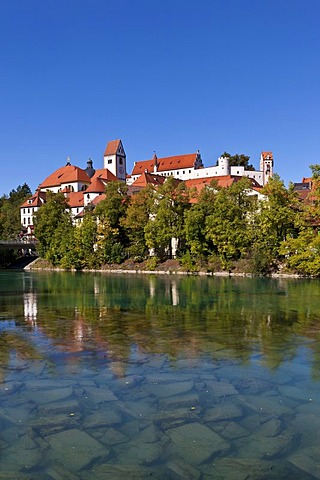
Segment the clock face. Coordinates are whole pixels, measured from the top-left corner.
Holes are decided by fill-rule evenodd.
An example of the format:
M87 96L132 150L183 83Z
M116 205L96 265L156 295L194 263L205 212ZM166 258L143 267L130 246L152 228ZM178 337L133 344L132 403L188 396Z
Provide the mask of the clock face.
M119 173L122 174L124 173L124 168L121 166L119 166Z

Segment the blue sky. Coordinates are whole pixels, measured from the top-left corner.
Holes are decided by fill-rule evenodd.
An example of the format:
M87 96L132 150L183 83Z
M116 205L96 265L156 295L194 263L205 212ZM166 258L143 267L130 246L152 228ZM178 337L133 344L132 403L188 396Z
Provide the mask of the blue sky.
M0 196L26 181L33 191L43 179L66 163L66 157L70 156L72 164L85 168L88 157L92 157L95 168L101 168L103 152L108 141L121 137L127 156L127 169L130 174L134 161L150 159L155 151L159 157L195 152L199 148L206 167L214 164L223 151L248 154L252 163L258 168L260 151L273 150L276 171L285 182L297 181L310 173L309 164L320 163L319 152L320 98L319 92L320 0L27 0L0 0L0 101L0 155L1 161Z

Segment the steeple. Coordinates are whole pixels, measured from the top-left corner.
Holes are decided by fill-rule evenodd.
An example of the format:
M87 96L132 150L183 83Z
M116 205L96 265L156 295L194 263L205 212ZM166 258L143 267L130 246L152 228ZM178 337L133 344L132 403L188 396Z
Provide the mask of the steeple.
M93 167L93 163L90 157L89 158L87 162L87 166L85 170L87 174L90 177L88 178L92 178L95 172L95 169Z

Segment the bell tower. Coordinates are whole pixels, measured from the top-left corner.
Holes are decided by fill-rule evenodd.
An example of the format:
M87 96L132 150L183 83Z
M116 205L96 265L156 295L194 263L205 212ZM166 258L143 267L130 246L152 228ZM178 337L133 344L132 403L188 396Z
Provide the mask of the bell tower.
M260 171L262 171L263 175L263 187L273 175L273 167L274 165L273 156L272 152L268 151L270 152L263 152L261 153L260 162Z
M126 180L126 155L121 140L113 140L115 141L110 141L107 145L104 155L104 168L107 169L116 176L119 180L124 181Z

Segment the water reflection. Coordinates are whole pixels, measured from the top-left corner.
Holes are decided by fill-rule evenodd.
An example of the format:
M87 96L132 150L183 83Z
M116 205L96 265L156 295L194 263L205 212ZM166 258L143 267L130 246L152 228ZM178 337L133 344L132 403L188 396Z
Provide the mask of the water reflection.
M0 272L0 477L44 479L75 478L80 480L110 478L152 478L164 480L175 478L210 479L248 478L309 480L319 478L318 467L320 460L318 442L320 391L319 282L306 280L132 276L93 274Z

